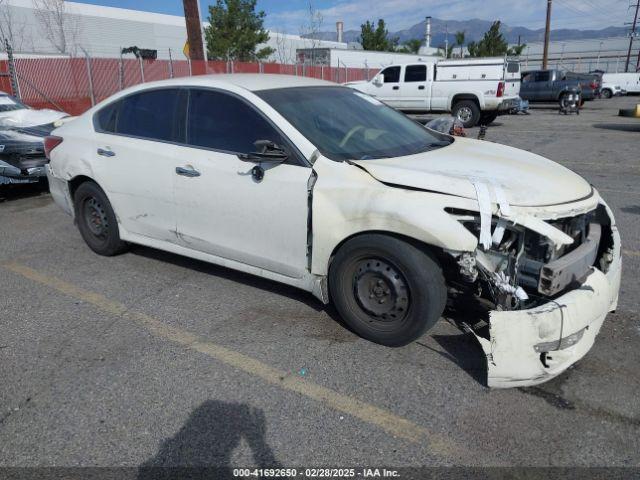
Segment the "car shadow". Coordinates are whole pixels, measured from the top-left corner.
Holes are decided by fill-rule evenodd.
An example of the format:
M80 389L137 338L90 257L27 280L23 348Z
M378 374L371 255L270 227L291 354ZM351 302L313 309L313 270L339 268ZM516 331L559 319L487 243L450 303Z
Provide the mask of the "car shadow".
M210 263L148 247L133 245L130 253L150 259L189 269L209 275L240 283L275 294L285 296L293 300L300 302L318 312L324 312L333 320L350 331L331 304L324 304L310 293L300 289L279 282Z
M593 124L594 129L595 128L609 130L619 131L626 132L640 132L640 120L638 120L637 123L620 124L616 123L601 123Z
M231 462L233 453L242 441L251 451L254 463L259 468L282 468L266 440L267 422L263 411L245 404L208 400L195 409L182 427L174 436L163 441L156 455L139 466L137 480L163 479L198 479L202 478L229 479L234 478Z
M37 183L27 184L6 184L0 185L0 203L19 200L39 196L48 193L48 184L44 180Z

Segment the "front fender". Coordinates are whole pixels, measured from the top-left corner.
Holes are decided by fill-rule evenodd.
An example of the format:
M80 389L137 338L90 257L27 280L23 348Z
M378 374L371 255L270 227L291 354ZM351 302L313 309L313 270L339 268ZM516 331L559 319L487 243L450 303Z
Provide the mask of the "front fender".
M403 235L433 246L459 251L474 251L478 242L477 238L446 212L445 208L451 206L458 208L477 208L477 203L471 200L435 193L408 190L384 185L360 168L352 164L336 162L320 157L313 166L318 176L312 194L312 273L326 276L331 257L337 246L346 239L359 233L375 231Z

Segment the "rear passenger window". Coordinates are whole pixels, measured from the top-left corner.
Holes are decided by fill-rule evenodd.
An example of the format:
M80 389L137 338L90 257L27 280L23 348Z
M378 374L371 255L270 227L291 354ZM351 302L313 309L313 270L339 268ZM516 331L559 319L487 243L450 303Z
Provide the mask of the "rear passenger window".
M510 73L518 73L520 70L520 66L518 62L508 62L507 65L507 72Z
M410 65L406 67L405 76L405 82L425 82L427 78L427 69L426 65Z
M179 96L179 89L159 89L134 94L122 100L122 104L119 110L117 122L117 133L127 135L149 139L168 141L179 141L178 134L178 124L176 116Z
M396 66L394 67L389 67L381 72L384 76L384 83L400 83L400 78L401 66Z
M550 80L550 72L546 71L542 71L544 72L537 72L536 74L535 81L538 82L546 82Z
M243 101L229 94L210 90L191 90L187 126L187 141L189 145L237 153L248 153L257 150L253 143L258 140L269 140L283 147L283 138L276 129L258 112Z
M108 133L116 133L116 128L117 114L122 101L116 101L98 111L94 118L94 125L97 131Z

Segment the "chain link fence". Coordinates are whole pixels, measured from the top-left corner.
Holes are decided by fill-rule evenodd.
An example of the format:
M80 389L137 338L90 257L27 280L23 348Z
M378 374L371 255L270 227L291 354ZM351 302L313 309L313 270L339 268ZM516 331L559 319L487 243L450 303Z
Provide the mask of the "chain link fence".
M25 103L35 108L55 108L73 115L79 115L94 105L121 90L142 83L198 75L232 73L283 74L310 77L340 83L369 79L377 70L365 68L355 68L281 64L273 63L177 60L171 59L116 58L82 57L61 57L13 58L10 54L8 60L0 61L0 89L11 93Z

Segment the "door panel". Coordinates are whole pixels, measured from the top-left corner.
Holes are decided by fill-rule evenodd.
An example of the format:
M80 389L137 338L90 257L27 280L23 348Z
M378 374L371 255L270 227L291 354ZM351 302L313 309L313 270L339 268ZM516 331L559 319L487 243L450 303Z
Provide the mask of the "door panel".
M427 64L418 64L416 65L408 65L404 67L404 71L403 80L399 97L400 103L400 108L419 110L423 110L427 108Z
M168 144L145 140L97 133L96 140L95 162L98 181L109 197L119 221L126 231L136 234L172 242L176 241L175 234L176 224L173 186L174 182L174 171L177 163L175 146ZM97 150L103 151L101 156ZM104 152L110 152L107 157Z
M374 85L371 95L377 98L381 101L394 108L398 108L400 105L400 93L401 85L400 81L401 77L401 66L394 66L392 67L388 67L381 72L384 76L384 83L381 85Z
M179 235L185 247L247 264L291 277L301 277L306 268L307 223L308 203L307 183L311 172L310 168L284 164L265 169L265 175L261 182L254 181L251 172L254 164L241 161L235 154L216 152L184 147L179 155L184 159L183 166L198 172L198 177L175 176L175 193L178 206L177 214Z
M177 152L174 143L183 139L179 121L184 103L184 91L174 88L147 89L130 95L103 107L94 117L95 137L92 163L96 172L96 179L110 199L119 222L128 232L161 240L176 242L175 202L173 188Z
M186 247L299 279L307 268L306 249L307 245L308 199L307 185L312 169L297 164L297 151L269 120L245 100L228 92L193 88L190 92L186 131L186 141L189 146L179 147L180 169L174 178L179 238ZM254 178L251 171L257 164L240 160L237 154L246 154L256 150L254 143L259 140L268 140L281 146L289 156L288 163L276 165L262 164L264 175L263 179Z

